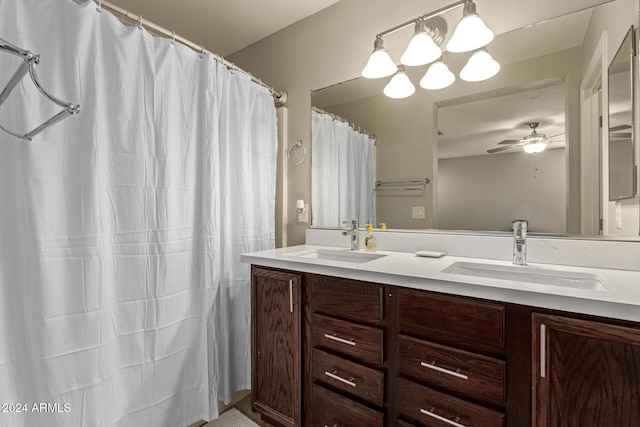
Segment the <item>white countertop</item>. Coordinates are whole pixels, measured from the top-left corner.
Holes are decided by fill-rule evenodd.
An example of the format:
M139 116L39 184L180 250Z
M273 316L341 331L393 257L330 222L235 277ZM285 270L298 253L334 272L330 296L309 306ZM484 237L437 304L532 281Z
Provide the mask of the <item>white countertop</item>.
M356 263L299 257L290 254L318 249L347 250L342 247L302 245L243 254L240 261L256 265L345 278L478 298L531 306L640 322L640 272L632 271L529 263L526 267L597 275L607 288L608 292L578 289L566 287L447 273L442 272L454 262L466 262L515 267L511 262L487 259L446 256L439 258L419 257L412 253L385 251L374 252L386 256L363 263Z

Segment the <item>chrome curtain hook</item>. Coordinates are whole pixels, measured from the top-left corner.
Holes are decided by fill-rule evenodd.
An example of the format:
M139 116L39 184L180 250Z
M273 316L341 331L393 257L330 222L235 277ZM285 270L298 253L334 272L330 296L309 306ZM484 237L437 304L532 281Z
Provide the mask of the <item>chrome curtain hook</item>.
M171 41L170 41L173 46L175 43L175 39L176 41L175 37L176 37L175 31L172 30L171 39Z
M102 0L97 0L97 9L96 7L97 12L101 12L102 8Z
M205 50L203 45L201 45L201 51L199 57L200 55L200 58L204 57L205 54Z
M138 18L138 29L141 30L143 29L143 19L142 15L139 15Z

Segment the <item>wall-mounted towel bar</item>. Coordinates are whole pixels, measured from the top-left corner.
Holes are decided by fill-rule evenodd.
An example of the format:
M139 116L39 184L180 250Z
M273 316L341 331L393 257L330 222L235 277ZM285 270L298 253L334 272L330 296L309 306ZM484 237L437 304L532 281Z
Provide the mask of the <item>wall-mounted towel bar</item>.
M20 133L9 129L0 123L0 129L16 137L30 141L34 136L42 131L46 128L62 120L68 116L79 113L80 109L80 105L65 102L57 98L44 89L37 76L35 67L39 62L39 55L33 53L15 46L0 37L0 52L6 52L20 57L23 61L0 93L0 108L13 90L22 80L28 72L31 78L36 87L47 99L63 108L63 110L56 114L40 125L28 132L24 133Z
M426 185L430 183L430 178L423 178L419 179L409 179L387 180L377 180L374 191L421 191L425 189Z

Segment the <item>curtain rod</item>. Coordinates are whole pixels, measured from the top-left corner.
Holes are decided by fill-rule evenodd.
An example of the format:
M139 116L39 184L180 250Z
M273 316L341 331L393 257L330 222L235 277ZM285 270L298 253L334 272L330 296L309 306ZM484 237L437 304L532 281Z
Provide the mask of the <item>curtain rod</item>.
M321 114L325 114L331 117L335 120L345 123L350 126L353 130L365 135L374 140L374 143L377 139L377 136L366 131L357 126L353 123L349 122L343 118L335 114L326 111L317 107L313 106L311 110Z
M249 76L253 82L268 89L273 96L275 104L278 106L284 105L287 100L287 93L284 91L279 91L265 83L260 79L254 76L249 72L244 70L216 53L206 50L203 45L199 45L179 35L143 18L141 15L137 15L127 10L106 1L97 0L93 0L97 5L99 11L102 8L118 14L132 23L143 26L157 34L169 38L173 41L177 41L202 54L208 53L228 68L241 72Z

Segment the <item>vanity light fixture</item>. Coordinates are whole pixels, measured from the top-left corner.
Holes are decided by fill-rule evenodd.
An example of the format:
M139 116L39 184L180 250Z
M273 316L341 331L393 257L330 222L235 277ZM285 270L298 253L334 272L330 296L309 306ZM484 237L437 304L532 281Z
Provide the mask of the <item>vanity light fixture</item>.
M468 82L477 82L489 79L497 74L501 68L499 63L495 60L485 48L481 48L474 52L460 73L460 78Z
M476 11L476 4L471 0L464 3L464 7L463 16L456 27L452 36L446 46L447 51L457 53L472 51L485 46L493 40L494 34L486 25L479 16Z
M445 88L451 85L455 81L456 77L442 60L440 60L430 65L422 79L420 81L420 86L425 89L430 90L437 90Z
M442 56L442 52L439 46L442 42L447 29L446 21L439 17L430 19L427 23L421 19L417 20L415 26L415 32L410 42L401 58L401 63L407 66L421 66L432 62L438 59Z
M420 86L429 90L438 90L449 86L455 81L456 77L441 59L443 53L441 47L447 33L447 23L440 15L462 6L464 7L463 17L459 21L453 34L447 45L447 50L451 52L462 52L475 51L459 75L461 79L471 82L481 81L492 77L500 70L500 66L483 47L494 39L494 34L478 16L474 0L459 0L447 6L394 27L377 35L374 45L374 50L362 72L364 78L382 78L395 74L384 90L385 95L395 98L404 98L414 93L415 89L401 66L400 70L383 47L383 37L414 25L414 34L401 58L401 63L405 66L419 66L432 63L420 82Z
M396 99L400 99L408 97L412 95L415 91L415 87L405 73L405 68L401 65L396 73L385 87L383 91L386 96Z
M389 55L383 46L383 41L381 36L378 36L374 43L374 49L366 65L362 71L362 76L366 78L380 78L389 76L395 73L398 69L398 68Z

